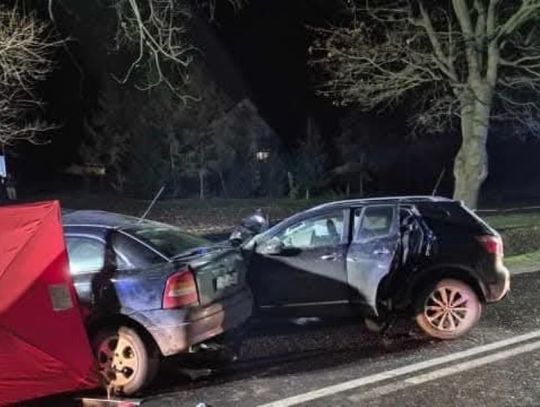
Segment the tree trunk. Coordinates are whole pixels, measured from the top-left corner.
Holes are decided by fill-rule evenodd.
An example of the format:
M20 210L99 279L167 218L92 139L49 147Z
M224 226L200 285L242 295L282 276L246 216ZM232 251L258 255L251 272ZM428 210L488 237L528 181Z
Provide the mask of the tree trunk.
M174 151L174 147L172 142L170 142L169 145L169 151L170 169L172 182L173 190L173 197L177 197L178 190L177 179L177 174L175 162Z
M462 143L454 163L454 175L455 179L454 194L454 199L463 201L469 207L473 209L477 208L478 200L481 187L488 174L488 159L486 145L488 133L491 104L490 92L484 90L484 92L475 92L476 96L473 101L472 97L468 98L468 101L464 101L461 111L461 127Z
M199 198L202 200L206 199L205 198L205 177L204 170L202 169L200 170L199 171L199 191L200 189Z
M199 187L200 191L199 198L202 200L206 199L205 198L205 175L206 169L205 152L204 147L201 143L200 150L200 158L199 179Z
M223 171L219 170L218 173L220 180L221 185L224 197L227 198L228 196L228 190L226 186L226 182L224 176Z

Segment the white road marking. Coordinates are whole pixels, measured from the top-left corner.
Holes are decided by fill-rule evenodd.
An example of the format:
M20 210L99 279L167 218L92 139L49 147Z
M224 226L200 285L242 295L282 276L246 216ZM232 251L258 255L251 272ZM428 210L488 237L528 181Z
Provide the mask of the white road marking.
M529 333L483 345L421 362L416 363L387 371L321 388L308 392L261 405L258 407L288 407L351 390L367 385L398 377L425 369L435 367L444 364L502 348L508 346L518 344L528 340L540 338L540 330L536 330Z
M540 341L534 342L493 353L489 355L468 361L415 376L407 378L402 381L378 387L360 394L347 397L348 400L355 402L362 400L371 399L382 396L411 387L476 368L512 357L525 353L534 351L540 349Z

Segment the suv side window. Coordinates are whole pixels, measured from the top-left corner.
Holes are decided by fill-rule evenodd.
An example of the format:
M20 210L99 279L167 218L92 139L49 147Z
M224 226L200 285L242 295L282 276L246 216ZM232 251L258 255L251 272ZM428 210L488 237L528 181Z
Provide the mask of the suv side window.
M276 235L273 239L279 239L286 248L311 249L320 247L333 246L342 243L343 239L344 219L342 210L321 215L318 215L312 218L305 219L290 226Z
M373 206L365 208L360 218L355 215L355 221L359 222L355 227L355 241L369 240L375 238L385 237L391 233L395 214L394 207L392 206L384 206Z
M66 239L70 270L72 275L76 275L92 273L97 273L103 269L105 258L105 243L97 239L83 236L67 236Z

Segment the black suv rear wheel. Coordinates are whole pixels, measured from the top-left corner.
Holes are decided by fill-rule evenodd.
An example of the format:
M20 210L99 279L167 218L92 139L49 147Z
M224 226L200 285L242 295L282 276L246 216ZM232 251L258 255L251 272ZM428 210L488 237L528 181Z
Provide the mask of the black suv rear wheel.
M482 310L482 304L472 287L462 281L448 278L449 279L443 279L423 293L418 299L416 306L416 321L421 330L431 337L448 340L460 337L468 332L479 320Z

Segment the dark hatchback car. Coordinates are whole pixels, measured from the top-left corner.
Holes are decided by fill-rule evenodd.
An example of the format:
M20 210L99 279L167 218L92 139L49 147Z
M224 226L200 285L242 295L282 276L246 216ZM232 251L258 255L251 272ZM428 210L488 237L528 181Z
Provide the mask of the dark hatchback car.
M217 339L221 334L239 327L250 317L253 303L251 293L245 282L245 265L239 250L226 246L212 245L206 240L186 234L177 228L164 224L101 211L73 211L63 213L64 230L71 270L77 293L87 313L86 320L101 373L114 393L133 394L149 383L157 372L160 358L184 352L198 344Z
M427 335L443 339L457 338L473 327L480 317L483 304L501 300L509 290L509 272L503 265L503 245L499 234L461 203L438 197L397 197L344 201L325 204L292 216L243 244L245 257L249 260L248 279L254 294L258 314L309 316L324 316L353 313L363 315L368 326L374 329L381 327L394 315L413 315L420 327Z

